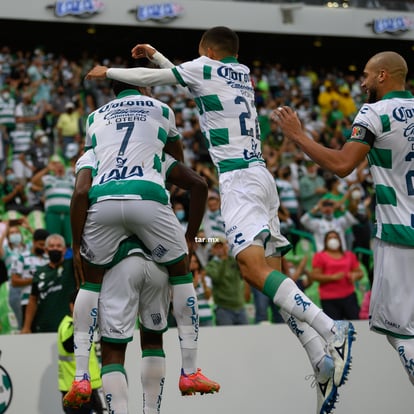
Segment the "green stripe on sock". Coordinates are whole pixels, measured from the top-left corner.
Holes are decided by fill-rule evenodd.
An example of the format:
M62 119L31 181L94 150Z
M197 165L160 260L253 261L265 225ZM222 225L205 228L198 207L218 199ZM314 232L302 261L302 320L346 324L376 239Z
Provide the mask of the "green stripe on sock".
M182 284L193 283L193 276L191 272L188 273L188 274L181 276L171 276L169 277L169 281L171 285L177 285Z
M272 270L274 271L270 272L265 281L263 289L263 293L270 298L273 299L278 289L281 284L286 278L286 276L280 272L276 270Z
M142 352L142 357L149 357L153 356L158 357L164 357L165 359L165 354L163 349L144 349Z
M124 374L126 377L126 373L125 369L122 364L110 364L103 366L101 370L101 375L103 375L112 372L120 372Z
M100 292L101 290L101 284L93 283L89 282L85 282L85 283L81 285L80 289L86 290L94 292Z

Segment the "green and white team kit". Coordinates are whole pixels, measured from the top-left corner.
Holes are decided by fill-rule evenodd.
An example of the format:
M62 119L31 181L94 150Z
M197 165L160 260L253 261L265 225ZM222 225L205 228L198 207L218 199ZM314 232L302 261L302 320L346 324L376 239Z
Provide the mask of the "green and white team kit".
M352 134L350 140L364 142L363 126L374 134L375 138L368 156L371 174L375 183L376 201L376 222L375 237L390 243L409 246L414 246L414 156L414 97L407 91L391 92L384 96L382 100L372 104L366 104L362 107L354 121Z

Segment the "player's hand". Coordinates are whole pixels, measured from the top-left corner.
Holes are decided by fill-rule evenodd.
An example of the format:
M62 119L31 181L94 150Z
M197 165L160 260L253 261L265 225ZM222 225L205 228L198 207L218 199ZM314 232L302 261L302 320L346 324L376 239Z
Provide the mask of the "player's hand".
M195 251L197 247L197 245L194 239L188 239L186 236L186 240L188 249L188 256L191 257L191 256Z
M109 67L98 65L97 65L89 71L85 77L85 79L91 80L92 79L105 79L108 68Z
M302 132L302 126L301 121L298 116L296 112L287 106L282 106L284 107L279 107L273 111L271 115L271 119L282 129L283 135L290 139L295 140L295 137Z
M145 58L149 59L151 61L153 56L156 52L156 49L151 46L152 45L146 44L137 44L131 51L131 53L132 57L136 59Z

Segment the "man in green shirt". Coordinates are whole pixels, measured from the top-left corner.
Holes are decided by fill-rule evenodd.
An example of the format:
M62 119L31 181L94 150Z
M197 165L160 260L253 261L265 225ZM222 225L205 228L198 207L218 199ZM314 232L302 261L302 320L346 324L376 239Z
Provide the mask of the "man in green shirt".
M215 311L216 325L244 325L249 323L245 307L246 291L248 286L242 277L236 259L229 255L229 247L226 239L217 236L211 250L214 257L207 264L205 268L206 274L211 278L213 286L212 290L214 301L216 307Z
M69 299L76 286L74 276L72 259L65 259L65 240L60 234L54 233L49 236L46 240L46 251L49 257L49 263L39 268L36 272L33 278L32 288L26 310L25 321L22 329L22 333L31 333L32 321L34 324L35 332L57 332L58 327L64 316L70 313L69 304Z

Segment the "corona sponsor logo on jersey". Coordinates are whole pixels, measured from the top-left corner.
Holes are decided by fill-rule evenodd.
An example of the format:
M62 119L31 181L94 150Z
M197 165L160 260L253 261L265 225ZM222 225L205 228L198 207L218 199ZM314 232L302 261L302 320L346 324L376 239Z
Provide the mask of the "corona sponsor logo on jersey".
M250 78L249 74L242 72L238 72L236 71L232 68L228 66L222 66L217 69L217 75L230 81L234 81L246 83L250 83Z
M98 112L101 113L106 112L113 109L120 108L125 108L125 112L127 113L128 112L130 107L139 106L154 107L156 106L153 101L147 100L121 100L110 103L99 108ZM138 111L142 113L142 110ZM148 111L144 112L148 114ZM120 113L122 112L117 112Z
M393 109L392 114L395 120L406 123L410 120L413 120L414 116L414 108L409 108L402 106L403 107L398 107Z

